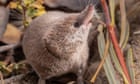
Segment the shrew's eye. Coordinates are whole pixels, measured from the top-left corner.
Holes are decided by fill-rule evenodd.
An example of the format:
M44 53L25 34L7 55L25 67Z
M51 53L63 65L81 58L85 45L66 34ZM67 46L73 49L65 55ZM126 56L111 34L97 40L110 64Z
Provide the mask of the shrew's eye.
M74 25L75 28L79 28L80 27L80 23L79 22L75 22Z

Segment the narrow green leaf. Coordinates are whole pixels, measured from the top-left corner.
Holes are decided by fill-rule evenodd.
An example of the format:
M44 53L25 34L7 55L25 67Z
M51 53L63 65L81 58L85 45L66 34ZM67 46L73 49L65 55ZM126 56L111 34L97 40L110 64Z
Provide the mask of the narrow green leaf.
M127 60L126 58L128 68L129 70L130 75L132 82L132 84L136 84L135 79L135 72L134 67L134 63L133 59L134 61L133 56L132 48L128 48L130 49L127 51Z
M108 77L109 84L120 84L116 77L116 73L113 66L109 55L106 59L104 66L104 69L106 73L107 79ZM100 32L97 39L98 41L99 53L102 60L103 53L104 55L105 43L105 38L103 33L103 29L102 25L98 25L100 26L98 28Z

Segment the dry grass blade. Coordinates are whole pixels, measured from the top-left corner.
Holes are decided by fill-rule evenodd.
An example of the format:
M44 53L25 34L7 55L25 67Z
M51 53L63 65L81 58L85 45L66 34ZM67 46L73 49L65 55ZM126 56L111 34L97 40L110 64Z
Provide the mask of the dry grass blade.
M109 82L109 84L120 84L116 77L116 73L114 69L113 64L112 64L110 56L109 55L106 59L106 60L104 64L104 69ZM99 53L102 60L104 58L101 56L104 56L105 44L105 37L103 33L103 28L104 27L100 26L98 28L100 32L100 34L98 36L98 43Z
M110 10L111 15L111 19L112 25L115 25L115 17L114 19L115 15L115 0L109 0L110 9L111 11Z
M115 69L120 73L118 74L121 74L124 80L125 84L128 84L128 82L124 73L119 62L118 58L117 57L114 49L112 43L110 45L109 53L114 64ZM121 78L120 77L120 79L121 79Z
M109 45L109 40L108 38L105 46L104 54L103 55L105 56L103 56L101 61L94 75L91 80L91 83L94 83L96 79L96 78L100 71L102 67L105 62L106 59L108 55Z
M120 45L122 49L124 49L127 43L129 36L129 26L128 22L126 18L126 12L125 5L125 1L124 0L120 0L120 6L121 20L121 30L120 41Z
M129 48L128 52L127 50L127 64L129 71L132 82L132 84L136 84L135 77L135 75L134 64L133 59L134 61L133 56L132 48Z

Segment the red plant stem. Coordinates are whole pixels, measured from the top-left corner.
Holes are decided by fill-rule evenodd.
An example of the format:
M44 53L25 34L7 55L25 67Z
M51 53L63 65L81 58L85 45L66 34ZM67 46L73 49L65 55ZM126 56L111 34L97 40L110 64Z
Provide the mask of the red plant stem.
M115 32L114 27L115 26L111 25L111 21L109 12L107 4L105 0L101 0L102 6L104 10L106 19L106 22L109 33L110 36L114 47L115 48L115 52L118 58L124 73L129 83L130 84L131 84L131 81L130 76L128 72L128 69L127 69L123 54L117 40Z
M124 73L126 77L129 82L129 84L131 84L131 80L129 75L128 70L126 66L126 65L123 54L120 47L116 38L116 35L114 29L112 25L108 25L109 32L113 45L115 49L115 51L117 55L122 68Z

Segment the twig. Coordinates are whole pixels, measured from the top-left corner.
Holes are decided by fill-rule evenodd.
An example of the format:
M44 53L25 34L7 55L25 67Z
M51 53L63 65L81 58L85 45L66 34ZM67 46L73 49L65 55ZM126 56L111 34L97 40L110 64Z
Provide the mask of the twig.
M109 43L109 39L108 39L105 47L104 54L102 55L104 55L95 73L91 80L91 83L94 83L97 77L97 76L101 70L102 67L105 62L105 58L106 59L108 55Z
M26 75L25 74L21 74L21 75L14 76L10 78L4 80L5 82L5 84L16 84L14 83L18 84L22 84L21 83L22 78Z
M21 43L16 43L18 44L11 44L3 46L0 47L0 53L7 51L13 48L15 48L21 46Z
M140 35L140 31L137 31L132 34L136 35Z
M8 8L7 8L3 6L1 6L0 9L0 37L1 39L6 29L6 27L8 23L9 16L9 12Z
M3 84L4 84L4 81L2 72L0 70L0 81L1 79L0 83Z
M26 8L25 4L23 0L21 0L20 3L22 7L23 11L22 9L23 17L23 27L24 25L23 31L26 29L27 25L26 26L27 19L26 15L27 7Z

